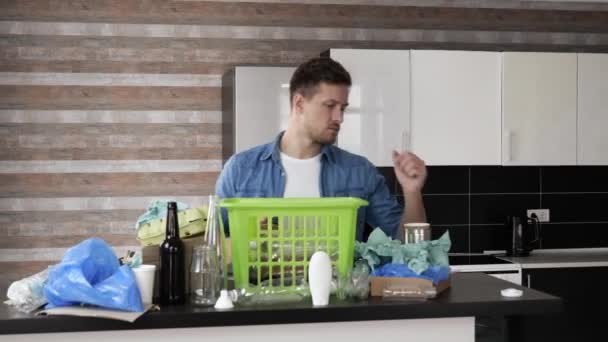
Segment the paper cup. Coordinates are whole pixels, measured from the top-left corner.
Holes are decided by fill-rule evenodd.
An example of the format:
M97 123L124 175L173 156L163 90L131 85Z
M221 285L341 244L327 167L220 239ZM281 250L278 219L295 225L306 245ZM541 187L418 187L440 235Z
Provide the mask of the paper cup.
M145 265L145 264L132 269L135 275L136 281L139 288L141 299L144 305L152 303L152 299L154 288L154 281L156 266L154 265Z

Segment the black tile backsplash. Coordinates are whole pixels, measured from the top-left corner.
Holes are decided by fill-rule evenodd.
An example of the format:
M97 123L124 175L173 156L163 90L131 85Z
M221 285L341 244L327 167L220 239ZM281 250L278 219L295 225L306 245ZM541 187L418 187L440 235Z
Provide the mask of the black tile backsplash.
M578 193L570 194L542 194L542 206L546 208L550 209L550 218L551 222L608 222L608 192L606 193L592 193L582 194Z
M608 246L608 223L545 223L541 225L542 248L577 248L604 247Z
M541 167L541 174L543 186L542 193L563 192L569 193L574 192L608 192L608 166L560 166L558 167Z
M469 195L423 195L423 199L425 206L427 217L427 221L433 225L454 224L468 224Z
M433 225L431 231L431 239L437 239L443 235L445 231L449 231L451 241L452 245L449 252L460 253L469 253L469 226L449 226Z
M456 166L429 166L427 183L422 191L428 218L433 228L432 233L434 240L449 228L452 241L452 252L481 252L485 250L504 250L504 223L508 215L525 215L525 209L550 208L550 223L542 224L542 248L567 248L608 247L608 171L608 166L552 166L548 167ZM403 204L401 188L396 179L392 167L378 169L385 176L388 186Z
M522 216L526 214L526 209L532 209L539 208L540 204L540 194L487 194L481 195L471 194L471 224L499 224L504 223L507 217L511 215L515 215Z
M423 194L468 194L469 190L469 167L459 166L439 166L435 167L429 167L428 172L427 181L423 189Z
M468 194L469 190L469 166L435 166L433 167L427 167L428 173L426 184L423 189L423 194ZM402 194L402 189L396 178L392 167L380 167L379 170L387 178L386 173L390 173L395 183L395 190L397 194Z
M538 167L512 167L490 166L481 166L479 167L471 167L471 193L540 193L540 171Z
M498 225L472 225L470 228L471 243L470 248L470 253L480 253L486 250L506 250L505 225L500 224Z

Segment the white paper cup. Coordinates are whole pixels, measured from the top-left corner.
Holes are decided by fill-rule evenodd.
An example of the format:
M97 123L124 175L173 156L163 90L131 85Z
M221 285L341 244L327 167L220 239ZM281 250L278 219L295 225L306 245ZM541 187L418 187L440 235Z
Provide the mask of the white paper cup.
M154 281L156 266L154 265L149 265L144 264L132 269L135 275L136 281L139 289L142 302L144 305L152 303L152 298L154 290Z

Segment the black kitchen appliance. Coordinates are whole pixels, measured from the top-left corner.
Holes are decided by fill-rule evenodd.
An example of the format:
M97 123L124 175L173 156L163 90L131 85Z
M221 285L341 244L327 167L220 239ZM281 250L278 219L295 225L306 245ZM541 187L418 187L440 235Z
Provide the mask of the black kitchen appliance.
M506 256L528 256L530 253L536 246L539 241L539 223L537 218L535 217L530 218L525 216L509 216L506 221L505 228Z

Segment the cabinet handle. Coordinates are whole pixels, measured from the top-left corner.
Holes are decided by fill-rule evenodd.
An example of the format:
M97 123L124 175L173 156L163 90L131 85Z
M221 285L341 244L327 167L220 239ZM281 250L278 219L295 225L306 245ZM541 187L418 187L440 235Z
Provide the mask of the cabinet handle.
M506 157L506 162L511 162L512 160L512 132L509 130L504 133L505 153Z
M531 274L527 274L527 287L530 288L531 288Z
M409 143L410 137L409 133L407 130L403 130L405 131L402 131L402 147L403 151L409 151L410 149Z

